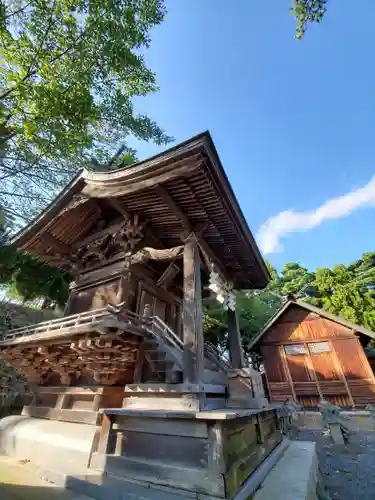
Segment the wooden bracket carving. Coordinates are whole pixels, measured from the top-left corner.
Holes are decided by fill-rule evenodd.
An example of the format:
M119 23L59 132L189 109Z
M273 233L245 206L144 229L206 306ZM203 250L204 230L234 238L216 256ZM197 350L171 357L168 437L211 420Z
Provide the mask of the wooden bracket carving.
M113 236L115 242L120 244L122 250L128 253L132 253L135 249L138 244L143 240L144 236L143 230L146 223L146 221L140 222L138 214L135 214L133 218L130 218L125 221L123 228L118 231Z

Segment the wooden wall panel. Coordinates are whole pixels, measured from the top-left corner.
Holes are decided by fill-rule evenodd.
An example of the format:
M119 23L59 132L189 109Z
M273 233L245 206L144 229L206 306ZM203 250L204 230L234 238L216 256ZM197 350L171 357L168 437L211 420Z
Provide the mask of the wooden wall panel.
M335 380L341 380L341 375L338 370L332 358L332 352L323 352L321 353L311 353L311 358L316 377L318 381Z
M372 371L367 359L364 354L362 346L357 338L350 339L333 341L332 343L339 359L345 376L347 380L356 379L364 379L370 376L371 378Z
M290 386L289 382L268 382L268 389L270 402L275 403L283 403L287 399L294 399L293 393Z
M117 279L106 283L86 288L82 290L77 290L71 303L69 310L69 314L73 314L106 307L108 303L116 304L117 300L117 294L119 283L119 279Z
M308 382L294 382L294 390L297 396L306 395L315 395L319 396L320 392L317 384L316 381L312 381Z
M279 352L279 348L276 346L261 346L261 353L267 377L268 382L285 382L287 381L285 373L283 368L283 364Z
M277 323L286 323L284 324L293 323L301 323L307 319L308 318L312 316L311 312L303 308L297 306L291 305L282 315L277 321Z
M288 342L318 341L325 339L332 339L346 337L354 337L353 332L349 329L332 321L315 314L296 306L291 306L276 322L266 333L262 341L265 344L280 344Z
M283 402L288 397L292 397L297 401L308 406L316 406L322 397L335 404L348 407L355 406L362 407L369 403L375 402L375 378L371 367L364 353L362 346L352 330L346 327L297 306L291 306L276 322L268 331L262 339L261 348L269 388L270 400L275 403ZM300 347L304 349L304 354L297 353ZM318 343L314 346L308 347L312 343ZM282 356L286 349L287 355Z
M287 356L287 361L289 370L293 381L304 382L308 382L312 380L309 369L308 364L307 355L294 355L292 356Z
M94 293L91 305L91 309L97 309L101 308L106 307L108 303L116 304L117 300L117 295L119 283L119 279L103 284L96 287Z
M348 384L354 401L356 406L360 407L364 407L368 404L375 404L375 386L372 378L365 378L367 379L348 380Z

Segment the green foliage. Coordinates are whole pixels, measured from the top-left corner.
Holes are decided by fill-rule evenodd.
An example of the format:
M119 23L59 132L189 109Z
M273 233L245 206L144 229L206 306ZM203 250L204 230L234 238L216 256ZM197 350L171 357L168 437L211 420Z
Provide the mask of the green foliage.
M326 11L328 0L293 0L293 5L292 12L297 21L296 38L301 39L304 35L308 24L321 21Z
M71 279L69 275L60 271L59 269L52 267L29 254L20 251L8 244L8 237L6 228L0 225L0 286L7 287L10 296L20 298L24 301L28 301L40 298L45 298L50 300L62 307L64 306L69 294L69 283Z
M284 264L280 275L276 275L272 282L271 282L268 289L275 291L281 296L287 296L291 295L293 296L300 295L303 290L306 290L314 279L314 274L309 272L297 262Z
M0 397L0 416L1 418L7 415L12 406L22 407L25 404L30 404L35 398L35 393L26 380L18 373L15 370L11 365L0 358L0 386L1 390Z
M248 352L248 345L251 340L261 329L267 321L277 310L281 302L279 298L273 294L267 291L258 292L252 291L247 292L238 292L236 300L237 302L237 309L240 319L239 323L244 350ZM205 339L220 347L224 350L227 346L227 324L226 313L223 309L221 304L213 298L206 301L204 309L204 331Z
M334 314L342 316L346 320L363 325L368 328L375 331L375 302L374 298L375 276L375 266L373 261L375 253L373 252L363 254L360 260L346 267L343 265L335 265L332 270L324 268L316 270L315 278L312 284L315 291L315 296L312 300L316 305Z
M165 12L163 0L121 0L117 2L98 0L0 0L0 179L2 183L0 194L6 212L27 220L42 208L71 178L75 172L93 158L101 165L106 165L120 143L130 134L141 140L152 140L159 144L167 143L170 139L156 123L145 115L136 113L133 103L135 97L144 96L157 90L154 74L146 65L141 51L150 45L150 30L162 22ZM123 148L123 155L134 153L128 148Z
M69 295L69 287L70 277L66 274L55 268L48 265L29 254L21 252L8 245L0 246L0 283L10 287L9 292L10 296L21 298L26 302L39 298L47 298L63 308Z
M340 264L334 265L332 269L324 268L319 268L312 274L297 263L290 263L285 265L280 275L270 285L270 289L282 296L294 295L345 319L364 326L375 331L375 252L369 252L363 254L361 259L347 266Z

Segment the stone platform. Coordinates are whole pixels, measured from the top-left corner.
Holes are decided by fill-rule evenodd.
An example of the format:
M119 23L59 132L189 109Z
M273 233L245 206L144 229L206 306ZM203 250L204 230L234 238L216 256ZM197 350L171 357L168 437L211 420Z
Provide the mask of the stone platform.
M216 499L221 498L236 498L245 488L246 498L252 493L246 483L254 476L257 482L250 481L250 488L254 491L285 450L274 409L252 410L240 409L234 410L226 409L203 411L172 411L132 409L104 409L101 429L94 425L62 422L26 417L7 417L0 422L0 440L2 452L21 459L28 459L50 480L99 499L162 498L169 500L188 498ZM261 470L265 471L259 477L252 473Z
M68 467L72 470L78 470L87 467L95 438L100 428L93 425L78 423L66 422L22 416L9 416L0 420L0 453L5 455L23 460L28 458L34 465L55 470Z
M136 480L174 489L182 493L203 494L218 498L232 498L247 479L281 441L282 437L277 424L276 410L232 410L226 409L196 412L114 409L104 411L102 430L97 449L92 455L90 468L127 479Z

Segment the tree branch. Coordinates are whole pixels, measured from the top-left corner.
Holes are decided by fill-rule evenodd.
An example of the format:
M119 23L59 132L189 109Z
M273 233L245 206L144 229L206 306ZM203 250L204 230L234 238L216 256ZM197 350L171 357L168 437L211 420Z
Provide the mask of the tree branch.
M30 0L26 5L15 11L10 13L7 15L5 15L5 20L9 19L9 18L18 14L25 10L33 1L34 0Z

